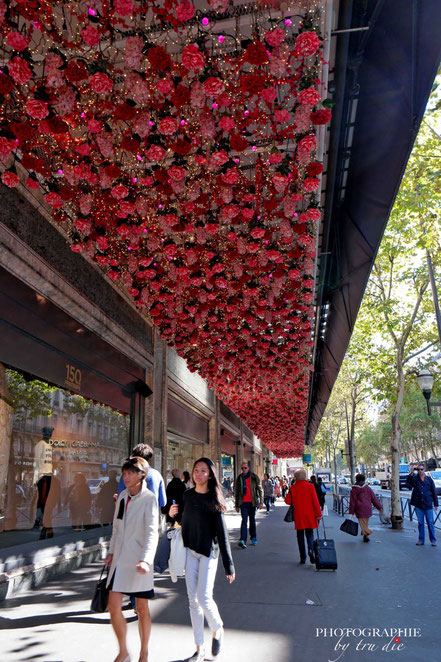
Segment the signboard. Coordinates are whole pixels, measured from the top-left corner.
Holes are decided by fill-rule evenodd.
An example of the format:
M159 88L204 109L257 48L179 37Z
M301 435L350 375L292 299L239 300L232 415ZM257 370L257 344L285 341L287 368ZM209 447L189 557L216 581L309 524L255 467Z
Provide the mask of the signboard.
M311 458L311 454L303 454L303 463L306 464L311 463L312 459Z
M232 458L229 456L222 456L221 461L222 459L222 466L230 466L232 463Z
M107 470L108 468L108 464L107 462L103 462L102 464L101 462L101 469L103 470Z

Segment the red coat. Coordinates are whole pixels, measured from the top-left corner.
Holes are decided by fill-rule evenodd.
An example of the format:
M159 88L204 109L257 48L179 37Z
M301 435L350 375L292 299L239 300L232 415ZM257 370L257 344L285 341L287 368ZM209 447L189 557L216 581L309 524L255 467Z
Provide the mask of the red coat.
M314 485L306 480L302 480L296 482L290 489L285 499L285 503L294 507L294 521L296 530L305 529L314 529L318 527L318 521L322 516L322 514Z

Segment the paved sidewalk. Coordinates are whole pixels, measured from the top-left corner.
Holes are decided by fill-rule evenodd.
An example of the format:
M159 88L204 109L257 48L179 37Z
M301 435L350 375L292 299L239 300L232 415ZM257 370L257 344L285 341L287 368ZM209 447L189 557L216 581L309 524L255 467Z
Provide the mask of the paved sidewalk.
M441 660L441 636L438 625L441 539L439 548L415 546L417 536L414 525L407 522L404 532L396 532L381 524L376 516L371 520L374 531L371 542L366 544L339 531L342 519L331 511L326 519L328 537L335 538L339 565L337 572L317 572L311 564L299 565L294 527L282 521L287 507L280 501L268 517L262 510L258 516L258 546L239 551L236 544L240 517L234 513L227 516L233 546L237 575L236 582L229 587L220 566L218 573L215 594L226 627L225 646L219 660L231 662L309 662L313 660L353 662L388 660L420 662ZM89 612L89 604L100 566L96 564L67 574L38 589L21 594L2 603L0 614L0 662L111 662L115 655L115 642L107 614L97 615ZM153 623L149 662L178 662L191 655L194 649L184 583L182 579L175 584L165 575L157 578L155 584L157 597L151 604ZM129 624L129 647L136 662L137 640L136 618L131 611L125 611ZM385 631L392 628L419 628L420 637L401 636L398 643ZM339 628L378 628L375 638L357 630L341 639ZM208 645L210 635L207 630L206 639ZM330 627L338 630L330 634Z

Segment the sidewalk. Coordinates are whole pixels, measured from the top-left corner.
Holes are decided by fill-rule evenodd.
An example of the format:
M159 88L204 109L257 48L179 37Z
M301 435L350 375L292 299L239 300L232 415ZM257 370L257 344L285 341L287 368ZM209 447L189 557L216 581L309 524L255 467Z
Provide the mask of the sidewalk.
M226 629L225 644L219 660L233 662L309 662L313 660L355 662L389 660L418 662L441 659L441 636L438 625L440 556L441 548L417 547L414 523L407 522L404 532L392 531L374 516L371 521L374 533L369 544L339 532L342 518L332 512L328 497L327 534L336 541L339 568L336 572L316 571L315 566L298 564L298 550L293 526L282 521L287 507L280 501L268 517L262 510L258 516L258 546L239 551L236 544L240 517L236 514L227 514L237 575L236 582L229 587L219 566L215 594ZM98 615L89 612L90 599L100 566L95 564L69 573L36 590L21 594L4 602L0 614L0 646L2 662L111 662L117 653L108 614ZM151 604L153 624L149 658L150 662L179 662L194 652L184 579L175 584L164 574L155 580L156 598ZM125 611L129 624L129 647L136 662L137 640L136 618L131 611ZM400 642L394 642L388 631L392 628L420 628L418 637L409 637L401 633ZM377 637L364 633L329 632L329 628L378 628ZM375 647L361 650L364 643ZM208 645L210 635L207 630L206 639Z

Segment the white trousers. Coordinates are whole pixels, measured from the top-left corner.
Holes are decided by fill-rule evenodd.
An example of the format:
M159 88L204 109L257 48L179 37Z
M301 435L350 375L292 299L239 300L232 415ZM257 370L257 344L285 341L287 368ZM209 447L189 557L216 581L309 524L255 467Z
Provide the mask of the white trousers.
M204 615L211 631L214 632L222 627L223 625L217 606L213 598L213 592L218 563L218 558L214 558L211 554L207 559L207 557L187 548L187 557L185 571L185 577L192 625L196 646L204 646Z

